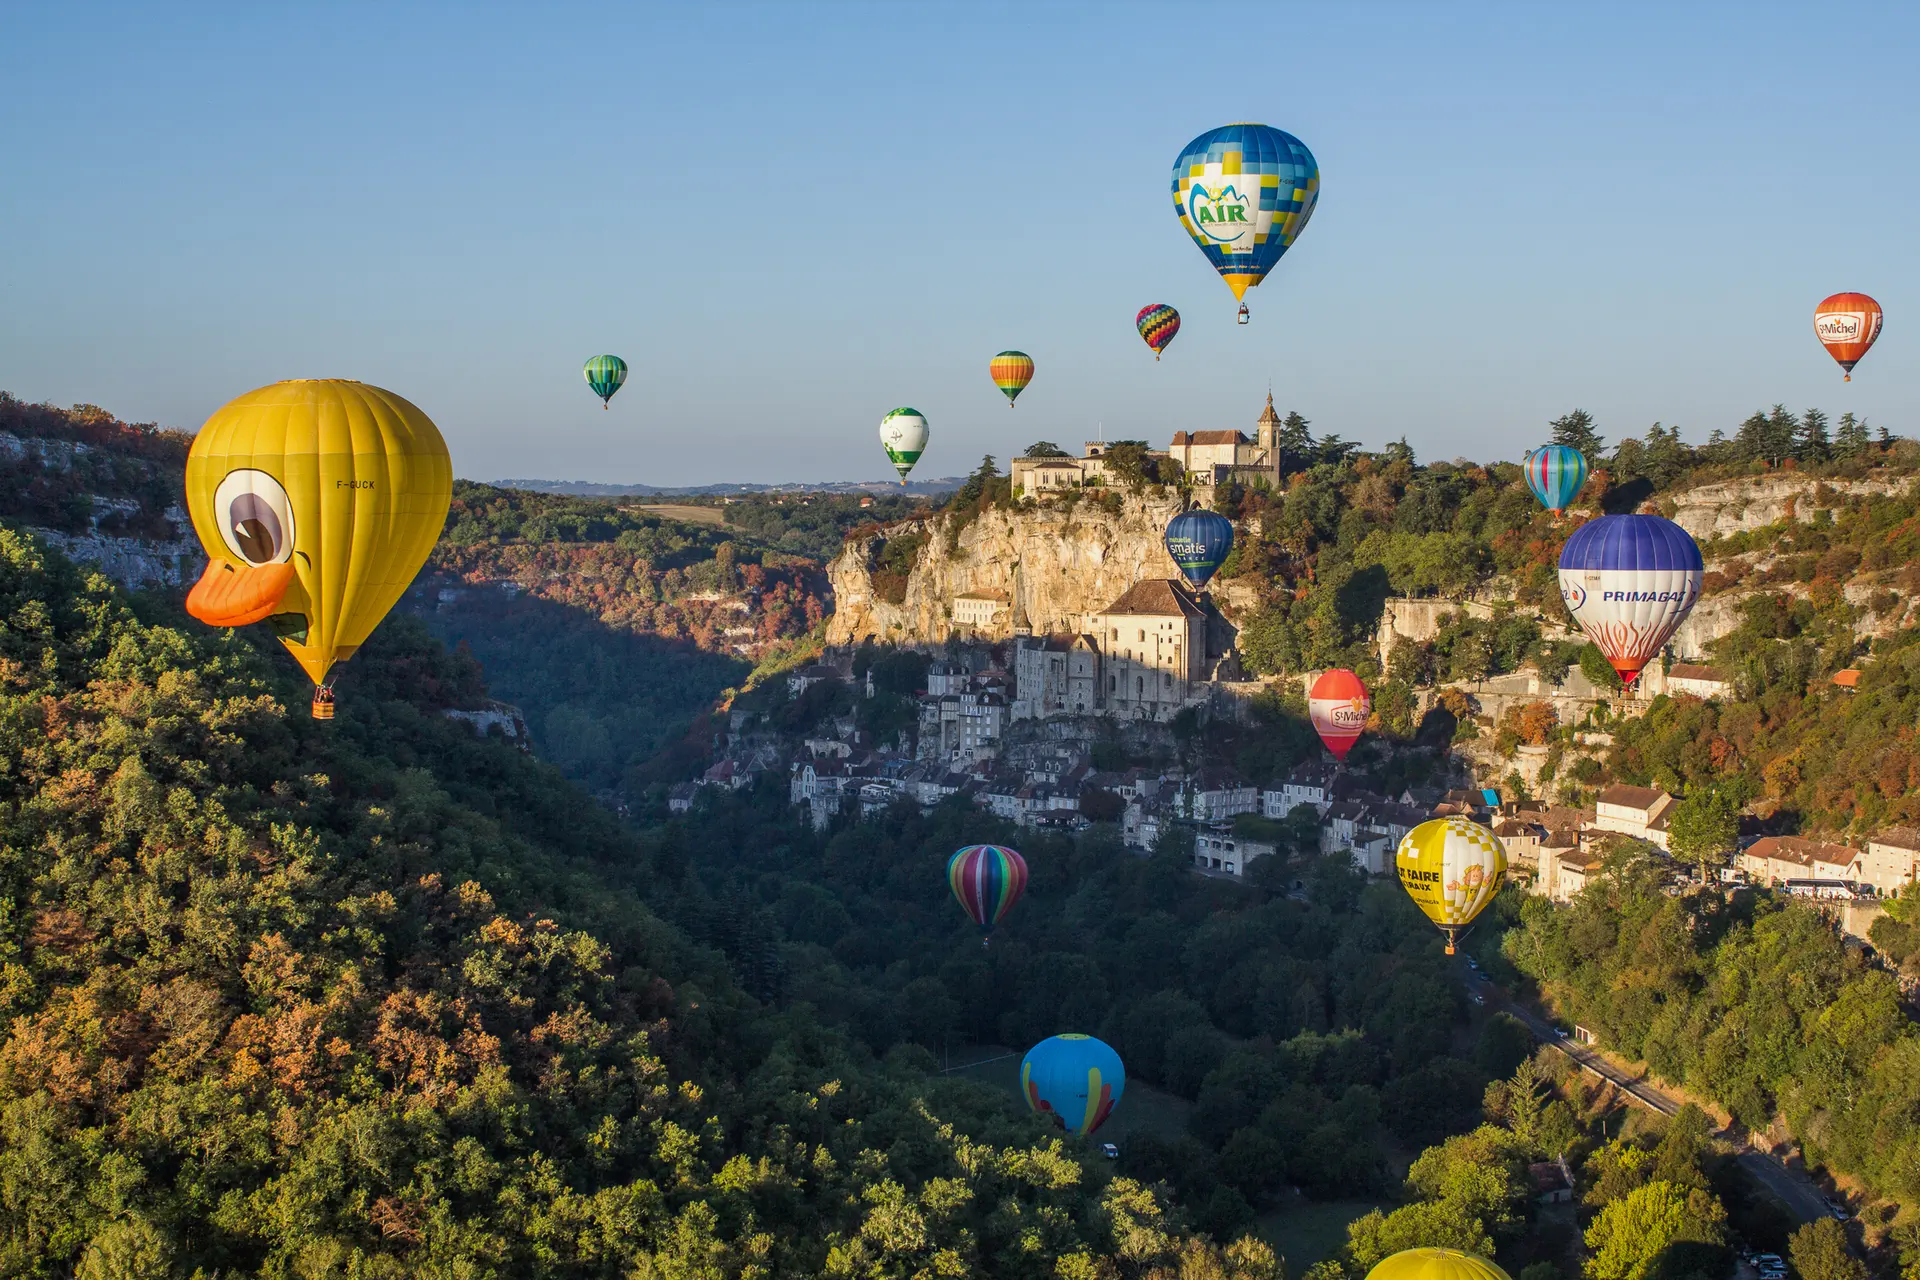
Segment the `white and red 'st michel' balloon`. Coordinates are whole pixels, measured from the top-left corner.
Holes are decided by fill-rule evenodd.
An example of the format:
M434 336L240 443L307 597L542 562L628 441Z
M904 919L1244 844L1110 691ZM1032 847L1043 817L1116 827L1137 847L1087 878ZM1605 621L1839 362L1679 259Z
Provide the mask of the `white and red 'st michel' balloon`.
M1323 742L1339 761L1344 761L1366 726L1370 710L1370 696L1364 684L1353 671L1345 669L1332 669L1322 673L1312 687L1309 697L1309 713L1311 721Z

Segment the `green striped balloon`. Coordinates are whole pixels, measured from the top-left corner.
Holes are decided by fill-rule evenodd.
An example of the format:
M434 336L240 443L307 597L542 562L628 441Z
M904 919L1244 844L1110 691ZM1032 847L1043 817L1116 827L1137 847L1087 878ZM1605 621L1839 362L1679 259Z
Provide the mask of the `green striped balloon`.
M584 376L593 392L602 398L604 408L611 397L625 382L628 370L626 362L616 355L601 355L589 359L584 366Z

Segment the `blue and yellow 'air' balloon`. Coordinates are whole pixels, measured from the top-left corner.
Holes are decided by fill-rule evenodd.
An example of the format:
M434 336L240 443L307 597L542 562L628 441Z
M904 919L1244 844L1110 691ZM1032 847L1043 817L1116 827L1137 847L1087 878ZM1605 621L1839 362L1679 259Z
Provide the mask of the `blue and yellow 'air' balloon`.
M620 389L627 377L628 367L625 361L619 357L610 354L593 357L586 362L583 371L586 380L592 391L603 400L603 408L607 408L612 395Z
M1317 163L1308 148L1294 136L1262 124L1237 123L1210 130L1189 143L1173 164L1172 196L1182 225L1242 303L1247 289L1258 285L1304 230L1314 210L1320 185Z
M1557 516L1573 501L1584 485L1588 474L1588 461L1581 450L1559 444L1549 444L1528 453L1522 463L1528 485L1537 498Z
M1082 1034L1061 1034L1042 1041L1027 1052L1021 1067L1021 1087L1031 1111L1053 1119L1076 1137L1087 1137L1104 1123L1123 1094L1126 1074L1119 1055L1101 1040Z

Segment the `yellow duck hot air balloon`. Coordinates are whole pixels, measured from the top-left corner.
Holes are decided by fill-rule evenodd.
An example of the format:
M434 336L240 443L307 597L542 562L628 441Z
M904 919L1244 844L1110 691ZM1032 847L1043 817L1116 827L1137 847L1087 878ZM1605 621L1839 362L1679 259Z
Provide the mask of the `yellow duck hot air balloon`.
M1368 1273L1367 1280L1509 1280L1507 1273L1496 1264L1477 1255L1449 1248L1423 1247L1404 1250L1382 1260Z
M451 463L445 443L432 421L415 405L389 391L347 379L281 381L240 396L215 412L196 436L187 461L186 490L190 516L211 561L185 602L191 615L213 626L240 626L267 620L316 685L312 714L320 720L333 716L330 669L353 654L411 583L442 530L451 500Z
M1504 880L1506 861L1502 844L1492 831L1459 815L1427 821L1413 828L1401 841L1396 852L1396 865L1400 880L1418 908L1447 935L1446 953L1454 954L1456 940L1499 891Z

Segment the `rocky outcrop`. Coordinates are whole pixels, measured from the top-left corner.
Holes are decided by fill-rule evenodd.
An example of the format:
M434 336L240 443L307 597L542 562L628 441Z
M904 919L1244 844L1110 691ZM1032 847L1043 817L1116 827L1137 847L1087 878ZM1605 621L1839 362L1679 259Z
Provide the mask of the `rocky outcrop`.
M906 643L939 643L955 633L1004 640L1019 621L1037 634L1080 631L1085 615L1102 610L1140 579L1176 576L1161 541L1166 524L1182 507L1177 496L1124 495L1116 512L1092 502L986 510L955 530L956 516L948 514L888 527L873 535L850 540L828 569L836 603L827 638L831 644L852 644L868 638ZM889 538L924 536L898 604L883 598L875 588L874 572ZM1009 605L979 625L960 626L953 617L956 596L1001 593Z
M1885 496L1906 490L1913 478L1844 480L1838 479L1821 480L1789 472L1757 477L1747 477L1700 486L1677 495L1672 519L1700 541L1756 529L1788 519L1808 520L1815 510L1838 508L1850 497Z
M28 526L28 531L71 559L89 564L120 586L130 589L182 586L198 577L207 559L197 539L158 541L95 534L77 535Z

